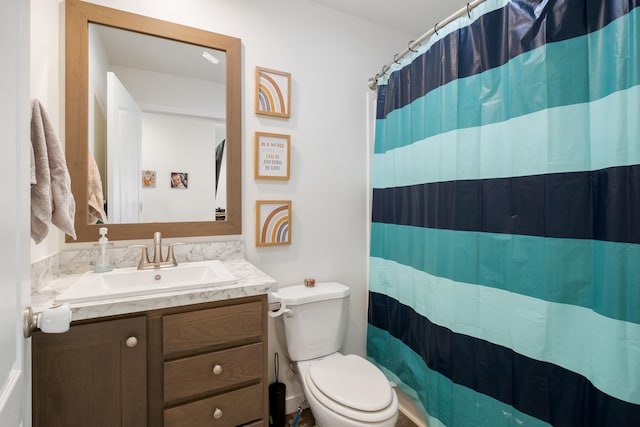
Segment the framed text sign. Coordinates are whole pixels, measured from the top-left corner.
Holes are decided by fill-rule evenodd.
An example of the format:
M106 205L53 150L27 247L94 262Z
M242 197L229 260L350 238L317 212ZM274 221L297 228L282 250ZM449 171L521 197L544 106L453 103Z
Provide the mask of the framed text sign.
M256 179L267 179L288 180L290 175L290 136L281 134L255 132L254 175Z

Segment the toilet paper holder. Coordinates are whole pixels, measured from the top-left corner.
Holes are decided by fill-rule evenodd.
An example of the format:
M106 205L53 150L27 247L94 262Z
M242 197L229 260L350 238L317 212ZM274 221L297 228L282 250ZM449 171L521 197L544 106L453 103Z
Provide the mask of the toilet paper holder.
M278 317L284 314L292 312L287 308L285 303L283 299L276 293L268 293L268 315L273 318Z
M39 328L42 332L49 333L62 333L69 330L72 316L69 303L55 305L40 312L34 312L30 306L23 310L23 334L25 338L31 337L34 331Z

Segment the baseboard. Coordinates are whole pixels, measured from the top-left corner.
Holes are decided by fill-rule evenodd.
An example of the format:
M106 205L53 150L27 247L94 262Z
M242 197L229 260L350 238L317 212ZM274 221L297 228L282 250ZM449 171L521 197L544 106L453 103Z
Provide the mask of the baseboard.
M398 397L398 401L399 409L402 413L418 427L428 427L426 420L424 420L422 415L412 398L407 395L403 392L397 388L395 388L396 393Z
M401 407L399 407L400 412L418 427L428 427L427 423L420 416L416 416L416 415L409 411L407 411Z
M296 413L298 409L298 405L302 404L302 403L305 399L303 393L300 393L295 395L289 396L287 396L285 400L285 408L286 414L291 414Z

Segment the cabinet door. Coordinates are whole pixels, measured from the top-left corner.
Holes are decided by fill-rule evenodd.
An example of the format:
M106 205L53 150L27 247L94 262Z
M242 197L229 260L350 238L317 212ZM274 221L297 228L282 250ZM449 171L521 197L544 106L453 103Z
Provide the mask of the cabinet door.
M147 425L146 360L146 317L138 317L106 321L72 326L68 332L61 334L45 334L38 331L33 337L33 426L93 426L124 426L128 427L143 426Z

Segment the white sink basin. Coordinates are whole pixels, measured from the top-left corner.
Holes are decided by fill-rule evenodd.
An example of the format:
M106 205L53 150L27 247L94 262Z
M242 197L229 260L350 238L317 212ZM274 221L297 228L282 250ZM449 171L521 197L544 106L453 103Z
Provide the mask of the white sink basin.
M59 303L88 301L161 293L191 289L212 287L235 283L237 280L219 260L186 263L173 267L157 269L139 270L135 267L117 269L104 273L87 272L83 275L66 290L54 300Z

